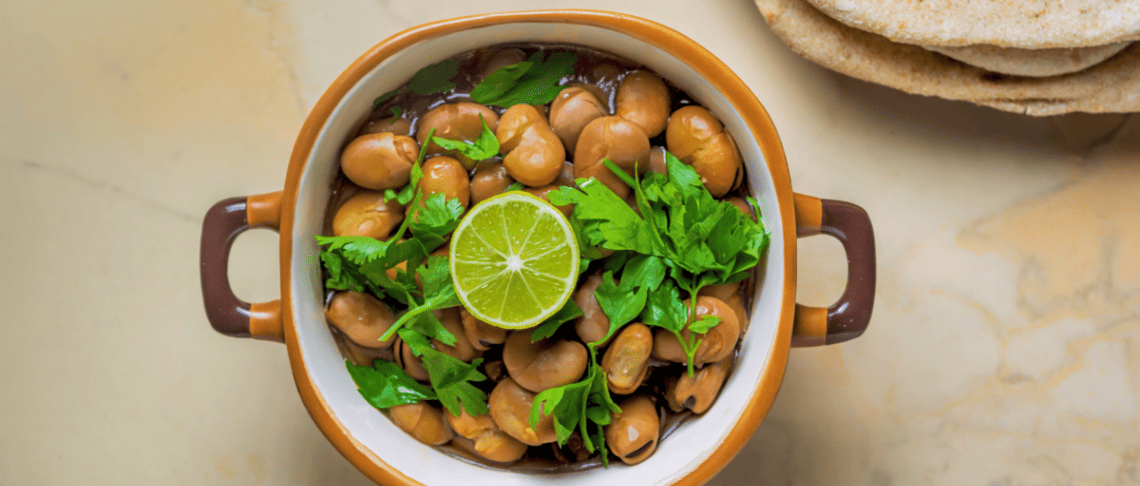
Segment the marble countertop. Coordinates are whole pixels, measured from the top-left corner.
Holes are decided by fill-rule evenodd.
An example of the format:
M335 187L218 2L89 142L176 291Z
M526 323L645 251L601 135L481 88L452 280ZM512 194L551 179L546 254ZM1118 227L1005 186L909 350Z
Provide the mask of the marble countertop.
M297 396L282 345L221 337L209 328L202 308L196 264L202 215L211 204L225 197L279 190L293 141L307 111L334 77L361 52L392 33L427 21L482 12L567 5L551 1L497 0L428 6L413 0L323 2L256 0L45 2L13 0L0 3L0 334L0 485L260 484L289 485L369 483L320 435ZM1031 118L960 103L909 95L835 74L800 59L771 34L750 0L621 2L620 10L668 24L710 49L742 77L765 104L780 132L797 192L860 203L871 214L878 237L879 281L874 319L866 335L843 345L792 351L782 391L754 438L711 485L1046 485L1140 484L1140 118L1114 115ZM278 296L276 234L251 231L236 242L230 274L238 294L250 302ZM840 245L827 237L800 240L800 302L826 306L841 293L846 271ZM573 6L613 9L611 2L582 0Z

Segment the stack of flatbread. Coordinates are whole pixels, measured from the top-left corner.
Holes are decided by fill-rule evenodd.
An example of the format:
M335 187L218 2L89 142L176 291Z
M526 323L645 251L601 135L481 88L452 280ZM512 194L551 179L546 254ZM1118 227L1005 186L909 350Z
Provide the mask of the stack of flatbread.
M772 30L799 55L835 71L916 94L969 101L1007 111L1040 116L1077 112L1140 112L1140 41L1140 7L1140 0L755 0Z

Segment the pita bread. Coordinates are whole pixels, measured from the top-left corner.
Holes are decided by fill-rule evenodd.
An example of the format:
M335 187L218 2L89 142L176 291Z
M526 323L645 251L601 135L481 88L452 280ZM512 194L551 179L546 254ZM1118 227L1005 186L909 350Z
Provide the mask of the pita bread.
M923 46L927 49L947 56L964 63L998 73L1021 76L1046 77L1077 72L1102 62L1126 48L1132 42L1120 42L1103 46L1070 48L1030 49L1006 48L984 45L953 47Z
M856 78L885 85L911 93L972 102L1006 111L1042 116L1074 112L1140 112L1140 43L1134 44L1102 63L1080 72L1046 78L1013 77L989 72L957 61L914 45L894 43L884 37L852 28L826 16L803 0L756 0L757 5L773 31L798 54L825 67Z
M930 46L961 46L979 44L1031 49L1099 46L1123 41L1140 40L1140 0L1003 0L807 0L828 16L854 28L878 34L900 43Z

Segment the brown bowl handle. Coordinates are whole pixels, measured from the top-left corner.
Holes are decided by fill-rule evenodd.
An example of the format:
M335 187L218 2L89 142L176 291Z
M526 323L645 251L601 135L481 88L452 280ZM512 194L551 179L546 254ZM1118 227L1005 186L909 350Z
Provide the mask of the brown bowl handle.
M840 343L860 336L867 329L873 308L876 280L876 266L873 228L866 211L855 204L795 194L794 201L798 237L826 234L838 239L843 245L848 259L848 276L845 290L837 302L827 308L796 305L792 342L792 347L804 347Z
M272 193L225 199L212 206L204 218L200 254L200 271L203 297L208 320L215 330L228 336L239 337L252 337L256 339L284 342L280 300L250 304L239 299L233 292L228 279L228 261L233 242L241 233L253 228L269 228L275 231L279 230L281 205L281 191Z

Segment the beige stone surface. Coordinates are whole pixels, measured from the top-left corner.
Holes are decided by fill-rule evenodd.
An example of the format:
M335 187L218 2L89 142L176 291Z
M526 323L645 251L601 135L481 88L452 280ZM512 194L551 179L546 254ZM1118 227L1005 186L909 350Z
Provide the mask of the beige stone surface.
M369 483L322 437L299 402L281 345L220 337L208 327L202 307L196 266L201 217L212 203L225 197L271 191L281 186L291 143L308 109L344 66L379 39L422 22L476 12L558 6L553 2L502 0L428 8L416 1L279 2L222 0L61 2L0 2L0 323L0 484L7 486L204 484L345 485ZM917 97L838 75L799 58L768 30L753 2L637 1L619 8L672 26L709 48L739 73L767 107L782 135L796 191L861 204L873 217L878 240L880 278L874 319L866 336L842 345L793 351L782 391L754 438L711 485L939 485L1140 484L1140 118L1112 115L1034 119L962 103ZM241 297L254 301L277 298L275 234L255 231L237 241L230 276ZM801 241L799 301L825 305L840 294L846 273L839 244L818 236ZM606 1L588 0L578 6L612 9Z

